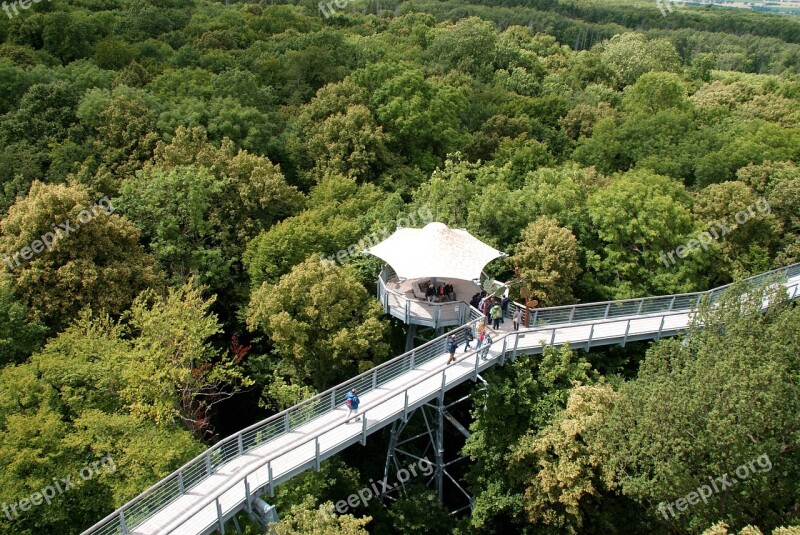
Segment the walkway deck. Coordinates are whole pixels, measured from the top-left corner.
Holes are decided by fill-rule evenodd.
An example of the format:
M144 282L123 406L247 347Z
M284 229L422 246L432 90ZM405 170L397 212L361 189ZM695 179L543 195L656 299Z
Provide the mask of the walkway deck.
M545 346L569 343L572 348L584 348L671 336L685 330L691 321L693 308L704 295L714 301L723 293L725 287L707 292L622 301L540 309L528 321L537 327L509 333L510 320L506 321L490 348L463 352L463 329L458 329L459 347L456 363L447 367L443 336L438 338L224 440L86 531L83 535L146 535L169 534L203 535L224 529L223 522L250 505L248 498L266 491L272 493L277 485L310 468L318 468L321 461L358 442L365 443L367 436L407 415L416 408L468 380L475 380L480 372L520 353L540 354ZM354 387L358 388L362 402L359 422L345 423L344 394ZM787 296L793 300L800 295L800 263L780 270L787 276ZM752 278L751 283L756 284L775 273L771 272ZM469 306L471 323L479 321L479 313Z

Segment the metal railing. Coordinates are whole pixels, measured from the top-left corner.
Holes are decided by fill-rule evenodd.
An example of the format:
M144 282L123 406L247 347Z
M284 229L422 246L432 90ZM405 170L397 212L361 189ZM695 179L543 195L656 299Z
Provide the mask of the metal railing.
M591 321L628 316L654 314L696 308L702 296L709 295L712 302L716 302L722 294L730 288L731 283L711 290L690 293L612 301L597 302L585 304L567 305L538 309L529 307L527 317L527 327L532 328L554 324L562 324ZM786 267L773 270L745 279L748 284L757 285L769 278L778 274L783 274L788 278L800 275L800 262ZM526 306L512 301L505 316L511 318L516 308L521 308L525 311Z
M445 353L445 338L451 334L456 334L459 345L465 341L465 329L456 329L450 333L443 335L332 388L226 438L189 462L85 531L83 535L126 535L136 526L180 497L211 475L221 466L343 405L345 394L355 387L363 394L381 386ZM555 342L557 329L546 327L553 324L553 318L565 318L558 324L559 330L594 320L588 339L587 349L591 346L595 325L620 322L624 316L618 311L628 310L625 338L632 322L661 313L661 326L655 334L659 339L666 317L681 314L695 307L706 294L714 303L730 285L708 291L677 295L537 309L529 324L538 326L533 331L515 332L502 335L494 342L494 348L502 340L502 349L493 359L503 361L508 351L515 355L518 350L519 340L523 337L551 331L551 345ZM800 263L746 279L754 286L772 276L782 272L788 279L800 274ZM219 497L243 479L237 479L205 500L198 510L215 502L219 514ZM465 354L458 358L457 363L474 356L476 376L480 363L477 356L486 351L485 347ZM295 442L279 451L290 450L315 440L319 458L319 437L325 432L317 431L316 436L299 443ZM462 303L469 312L469 325L476 325L484 316L473 307ZM408 390L439 373L445 374L443 370L430 372L404 388L407 404ZM247 477L279 456L275 452L243 476L247 488ZM396 396L396 391L361 411L372 410ZM791 299L798 297L798 284L793 284ZM514 339L513 347L507 347L509 337ZM364 417L363 437L367 434L366 421ZM339 423L322 429L333 429Z
M444 335L400 355L313 397L253 425L219 442L84 532L84 534L111 535L125 535L137 525L181 496L215 472L218 467L292 431L301 426L344 404L346 393L355 387L363 395L424 364L444 352ZM461 303L469 312L469 324L478 323L481 314L466 303ZM464 329L457 329L456 335L459 342L465 341Z
M387 313L402 320L407 324L412 323L429 326L434 328L463 325L467 321L470 305L460 300L440 303L430 302L414 298L410 298L405 295L387 287L387 283L393 274L390 267L385 266L378 277L377 297Z
M206 508L213 505L219 523L223 522L220 501L221 496L238 485L244 483L245 493L250 487L249 478L265 467L271 486L272 474L271 463L287 453L313 442L316 455L316 466L320 461L320 437L342 425L338 420L325 426L303 441L292 443L249 465L241 478L229 482L189 510L166 528L171 531L180 527ZM434 377L441 376L441 388L436 392L447 390L447 369L453 369L446 366L425 373L412 382L390 392L358 411L356 416L361 418L361 441L364 445L370 429L380 428L387 419L406 418L410 411L409 392ZM513 359L519 349L519 340L524 337L534 336L538 333L551 333L549 343L544 337L540 340L544 345L560 345L575 341L564 334L571 329L585 329L587 325L579 321L573 324L537 328L531 331L504 333L492 344L496 349L501 341L502 344L494 356L490 354L491 348L487 347L472 350L457 358L454 364L469 361L475 361L470 364L472 378L476 380L479 369L492 366L496 362L503 363L509 353ZM687 310L674 310L655 315L605 319L592 323L587 340L587 350L590 346L597 325L626 322L625 337L627 337L633 322L661 318L658 330L647 331L646 335L657 340L661 338L667 317L687 315ZM368 425L368 414L388 403L392 403L399 395L403 395L404 403L402 409L396 410L393 416L378 418L372 426ZM723 294L715 290L699 293L709 297L713 303ZM798 283L789 286L790 300L798 297ZM559 330L567 340L555 344L556 334ZM685 325L676 330L686 329L692 320L688 317ZM675 326L666 332L676 331ZM440 343L448 334L438 339ZM437 355L441 357L442 350Z

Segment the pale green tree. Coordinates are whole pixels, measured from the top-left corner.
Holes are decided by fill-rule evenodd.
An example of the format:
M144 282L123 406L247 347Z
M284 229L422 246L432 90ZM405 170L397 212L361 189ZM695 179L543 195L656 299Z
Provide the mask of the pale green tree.
M632 84L644 73L652 71L669 71L676 72L680 67L680 60L674 45L666 39L660 39L648 40L643 34L635 32L628 32L614 36L610 40L599 45L601 57L614 73L618 86L622 87Z
M577 534L581 532L585 521L587 505L594 498L598 498L613 485L603 467L604 451L598 451L595 437L603 427L604 419L617 399L617 394L608 384L577 386L571 390L565 409L558 414L548 426L537 433L526 434L511 448L509 468L510 477L524 485L524 508L530 523L544 525L563 533Z
M542 306L554 306L574 302L572 287L580 272L577 240L570 230L562 227L552 218L544 216L532 222L523 230L521 241L517 244L514 255L508 258L508 263L514 267L520 278L522 286L528 289L531 296L536 298Z
M313 496L307 496L303 501L292 506L279 523L271 523L269 529L278 535L365 535L369 533L364 527L371 521L373 517L356 518L352 515L344 515L340 516L329 513L334 505L330 503L322 504L316 508Z
M636 83L625 88L623 100L623 104L626 110L633 113L652 114L666 109L675 108L682 110L688 108L689 103L686 88L677 74L666 72L648 72L639 77Z
M16 201L2 221L0 249L14 261L4 263L6 275L11 281L15 297L21 304L30 308L33 318L45 320L48 326L57 327L69 322L83 306L90 306L97 311L118 314L127 308L142 289L157 284L159 277L152 257L145 252L139 242L139 231L131 222L114 212L115 207L106 199L93 199L83 186L46 185L35 181L27 197ZM45 246L43 240L50 240L50 247Z

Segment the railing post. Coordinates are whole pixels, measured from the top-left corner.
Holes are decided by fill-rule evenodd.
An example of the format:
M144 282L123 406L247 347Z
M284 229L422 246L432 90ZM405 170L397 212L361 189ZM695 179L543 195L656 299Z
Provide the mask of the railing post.
M331 410L335 410L336 406L336 389L334 388L331 393L331 402L330 406Z
M320 453L319 436L315 437L315 468L318 473L320 470Z
M641 315L641 312L643 307L644 299L639 300L639 304L636 315Z
M556 334L556 330L554 327L552 330L552 334L550 343L551 347L554 343L555 338Z
M241 433L239 433L237 438L238 450L239 456L243 455L244 451L243 450L243 438Z
M473 375L473 381L477 381L478 369L479 369L480 355L481 351L476 351L475 356L476 360L475 361L475 365Z
M362 445L366 445L367 432L367 421L366 414L365 412L362 416L362 436L361 443Z
M698 294L698 296L695 305L695 309L698 309L702 298L702 294Z
M208 477L212 474L212 470L210 456L210 451L212 450L207 450L205 454L205 463Z
M587 343L586 351L588 352L590 349L593 336L593 332L595 327L595 324L592 324L590 331L590 334Z
M251 493L247 474L244 478L245 493L246 501L246 508L248 513L252 513Z
M410 302L406 298L405 303L405 323L408 324L410 323Z
M610 303L608 303L606 307L604 315L604 319L607 319L609 315L610 309Z
M416 351L415 349L411 351L410 360L410 370L413 370L415 367L415 357Z
M407 388L404 392L404 400L403 417L403 421L406 422L407 421L408 403L408 391Z
M288 433L290 432L290 427L289 414L287 411L284 415L283 420L284 418L284 424L285 432Z
M123 509L120 509L119 518L121 531L122 535L128 535L128 531L127 529L125 517Z
M182 496L185 492L185 484L183 478L182 472L180 469L178 472L178 476L179 490Z
M571 323L573 321L575 309L577 307L573 306L571 307L569 317L567 323Z
M537 309L538 310L534 310L534 312L531 323L527 326L530 327L535 327L538 318L538 314L539 310Z
M267 465L268 484L269 488L269 493L270 497L274 497L273 475L272 470L271 462L268 462Z
M673 296L670 302L670 305L668 311L672 311L673 309L676 298L677 297Z
M655 339L656 341L660 340L661 333L662 331L666 316L663 316L662 314L662 319L660 325L657 335Z
M631 324L631 320L629 319L628 318L625 333L623 338L622 347L625 347Z
M526 335L515 334L515 338L514 349L512 355L512 360L515 360L517 356L518 349L518 345L520 338L522 338Z
M377 387L377 370L374 370L372 376L372 390L375 390Z
M219 529L221 535L225 535L225 526L224 521L222 516L222 512L218 496L215 500Z

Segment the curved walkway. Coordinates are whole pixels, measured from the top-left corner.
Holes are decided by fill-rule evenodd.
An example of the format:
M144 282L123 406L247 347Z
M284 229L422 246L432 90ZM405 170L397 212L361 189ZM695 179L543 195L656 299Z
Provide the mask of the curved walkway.
M508 332L509 320L497 334L491 347L457 353L457 362L447 367L443 336L399 356L310 399L254 425L220 442L84 532L83 535L164 535L168 534L205 535L221 529L222 524L241 510L250 508L252 497L264 492L272 493L277 485L310 468L319 468L320 462L357 442L365 443L368 436L450 389L470 379L475 380L480 372L520 353L537 354L547 345L569 344L575 348L626 343L635 340L657 339L683 332L691 323L693 311L704 295L714 303L728 286L705 292L540 309L530 316L529 327L516 332ZM800 263L751 278L751 284L757 284L779 272L786 276L787 297L795 300L800 294ZM362 405L359 422L345 423L344 394L354 387L359 389ZM480 312L470 307L469 323L480 322ZM464 329L457 329L460 348L464 343Z

